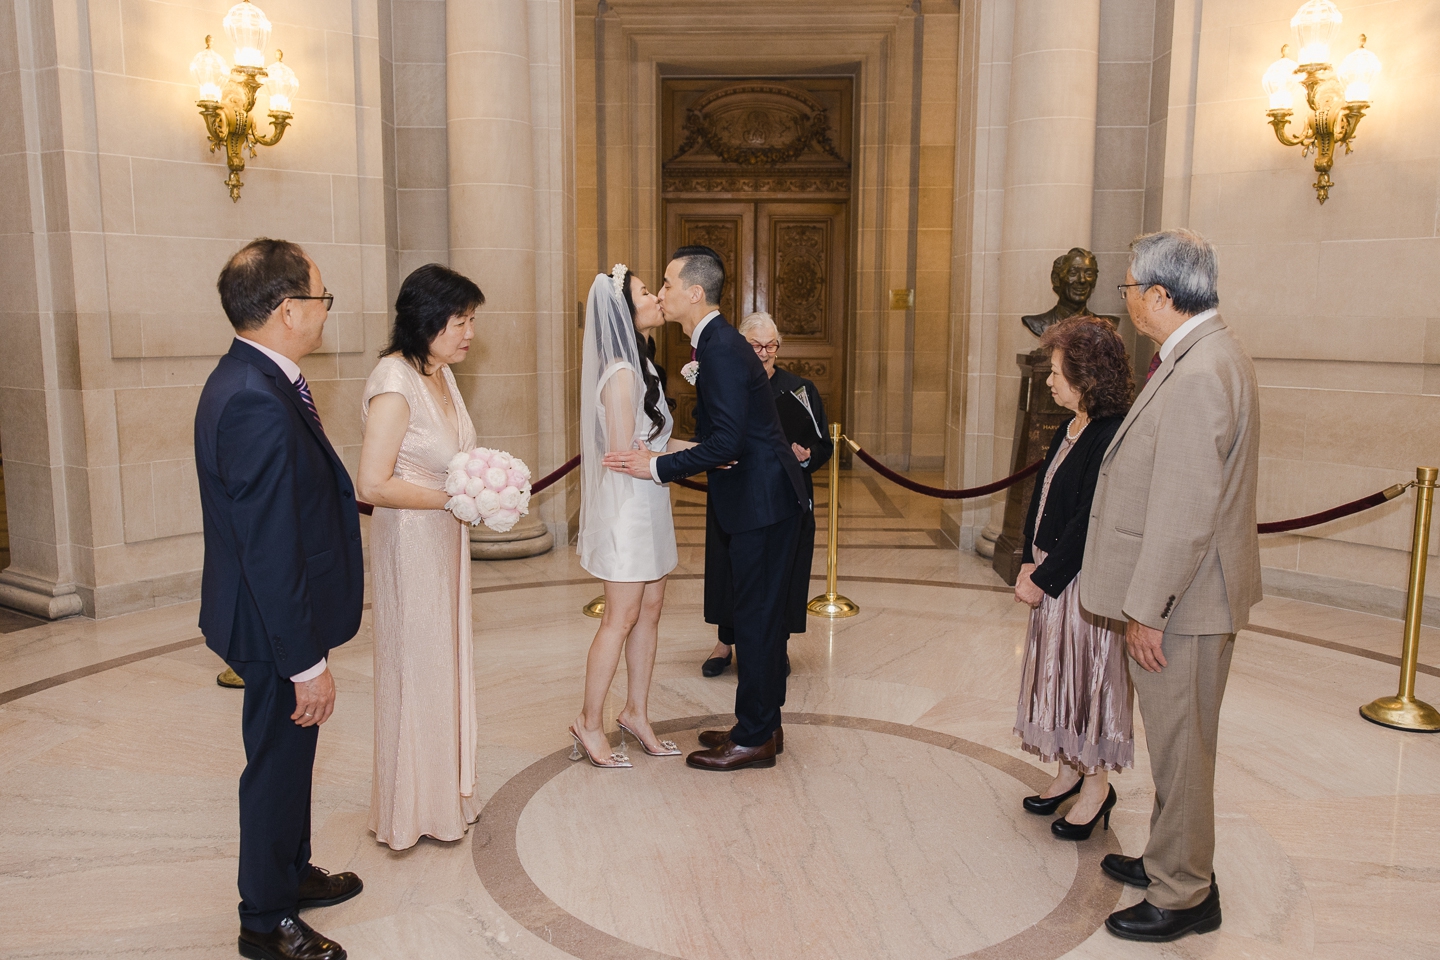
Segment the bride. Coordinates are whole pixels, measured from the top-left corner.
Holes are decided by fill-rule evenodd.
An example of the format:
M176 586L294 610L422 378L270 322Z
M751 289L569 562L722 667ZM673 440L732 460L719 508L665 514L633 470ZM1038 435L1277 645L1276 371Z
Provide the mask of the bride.
M582 490L578 547L582 568L604 582L604 614L588 654L582 713L568 729L576 744L571 759L581 759L580 749L595 767L631 767L624 752L612 753L603 728L603 708L623 650L627 666L627 699L616 720L623 734L630 733L651 756L680 756L674 742L657 740L648 718L648 700L667 576L678 562L668 487L603 468L602 455L644 445L657 452L675 452L695 444L671 439L673 423L655 366L647 358L647 338L665 322L654 294L621 263L609 275L598 274L588 297L583 346L581 418Z

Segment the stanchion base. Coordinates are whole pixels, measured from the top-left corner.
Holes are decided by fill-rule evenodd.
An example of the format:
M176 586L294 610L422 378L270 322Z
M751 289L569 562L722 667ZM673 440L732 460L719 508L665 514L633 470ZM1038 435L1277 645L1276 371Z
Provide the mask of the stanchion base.
M1392 696L1380 698L1360 708L1360 714L1366 719L1377 724L1397 729L1424 732L1440 732L1440 712L1425 702L1409 697Z
M605 606L605 597L602 595L589 602L582 607L582 611L585 616L596 619L602 619L604 614Z
M823 594L811 600L807 605L807 611L810 615L830 619L848 618L856 615L859 611L858 605L842 595L836 594Z

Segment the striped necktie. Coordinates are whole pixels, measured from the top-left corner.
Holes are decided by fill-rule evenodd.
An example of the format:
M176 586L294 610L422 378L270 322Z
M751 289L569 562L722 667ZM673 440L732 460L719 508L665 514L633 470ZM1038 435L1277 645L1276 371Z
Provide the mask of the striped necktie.
M1146 377L1147 382L1151 379L1161 363L1161 356L1157 351L1153 356L1148 369Z
M307 409L319 427L324 432L323 424L320 418L309 387L302 373L294 384L298 391Z

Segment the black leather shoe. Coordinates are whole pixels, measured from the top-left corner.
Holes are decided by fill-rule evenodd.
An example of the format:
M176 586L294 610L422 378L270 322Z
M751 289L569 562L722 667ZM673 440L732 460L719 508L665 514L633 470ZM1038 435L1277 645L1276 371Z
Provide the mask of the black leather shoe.
M702 665L702 675L711 678L718 676L723 673L733 660L733 652L723 657L713 657L704 661Z
M1157 907L1146 901L1142 901L1129 908L1111 914L1106 921L1106 928L1112 934L1123 939L1151 942L1168 942L1190 933L1206 933L1220 928L1222 918L1218 887L1213 881L1209 893L1199 905L1188 909L1170 910Z
M297 917L285 917L271 933L259 933L242 927L238 942L239 954L252 960L346 960L347 953L340 945L330 940L310 927Z
M774 767L776 762L776 746L774 736L758 747L745 747L728 740L721 745L707 750L691 753L686 760L687 765L697 768L727 772L752 766L759 767Z
M1102 858L1101 867L1107 875L1125 884L1142 888L1150 885L1151 881L1144 868L1143 857L1129 857L1119 854L1107 854Z
M331 875L326 871L312 864L308 873L299 885L297 907L301 909L336 905L353 897L362 891L363 883L357 875L351 872L347 872Z
M1026 797L1022 802L1024 809L1033 814L1049 816L1054 814L1059 805L1065 800L1078 794L1083 784L1083 776L1071 789L1057 796L1046 798L1036 795Z
M723 730L715 730L711 731L702 731L697 738L700 744L708 748L714 748L720 746L729 741L729 731ZM784 752L783 726L775 730L774 737L777 755Z
M1096 815L1088 823L1078 824L1070 822L1063 817L1052 822L1052 832L1056 837L1067 840L1082 841L1089 838L1095 825L1103 819L1104 829L1108 830L1108 823L1111 811L1118 799L1113 784L1108 789L1107 796Z

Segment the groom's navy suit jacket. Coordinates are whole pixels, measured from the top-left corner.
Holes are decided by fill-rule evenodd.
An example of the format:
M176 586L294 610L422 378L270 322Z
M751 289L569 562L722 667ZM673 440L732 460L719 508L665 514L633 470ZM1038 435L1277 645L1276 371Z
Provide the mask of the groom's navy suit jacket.
M731 535L764 527L800 513L809 503L803 472L783 432L769 380L751 345L719 314L706 325L695 348L699 370L695 411L698 446L659 458L656 471L663 483L708 470L708 497L722 531ZM716 469L735 460L731 470Z
M199 625L210 648L228 661L270 661L282 677L294 676L317 664L328 651L356 635L363 609L363 565L361 536L353 484L344 466L294 386L274 362L259 351L237 340L205 383L195 419L195 451L202 506L205 549Z

